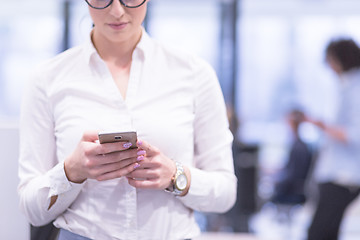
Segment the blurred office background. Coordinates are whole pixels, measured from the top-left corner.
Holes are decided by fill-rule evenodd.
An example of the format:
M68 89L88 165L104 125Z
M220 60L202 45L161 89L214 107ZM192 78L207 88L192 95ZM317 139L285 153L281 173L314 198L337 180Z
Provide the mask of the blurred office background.
M276 175L286 163L289 146L289 129L285 121L285 115L290 109L300 108L308 114L321 119L331 119L337 102L336 88L337 78L324 63L324 48L330 39L340 36L351 37L360 43L360 1L356 0L190 0L151 0L145 26L151 36L161 41L195 53L207 60L217 71L229 112L229 118L235 138L234 151L234 163L239 182L238 200L234 208L226 214L198 214L199 223L205 232L249 233L261 239L290 240L303 239L312 212L317 190L309 179L308 201L300 206L287 209L285 213L291 221L274 221L281 213L277 207L268 203L273 192ZM2 174L1 187L4 191L0 206L0 239L28 240L28 225L18 210L16 190L17 180L18 122L22 92L28 80L29 73L37 64L68 48L87 40L92 23L85 2L77 0L20 0L15 2L2 0L0 11L0 133ZM360 238L359 208L355 204L348 213L342 228L342 240L351 240ZM307 143L316 149L320 136L317 130L306 124L301 126L300 133Z

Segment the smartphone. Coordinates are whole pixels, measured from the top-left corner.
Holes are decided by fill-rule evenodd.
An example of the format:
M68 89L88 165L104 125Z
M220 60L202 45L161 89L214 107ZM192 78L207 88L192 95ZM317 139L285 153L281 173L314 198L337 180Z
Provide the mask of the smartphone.
M135 131L131 131L129 132L100 132L98 135L99 141L102 145L103 143L122 142L129 142L133 145L129 148L137 148L136 144L137 140L137 134Z

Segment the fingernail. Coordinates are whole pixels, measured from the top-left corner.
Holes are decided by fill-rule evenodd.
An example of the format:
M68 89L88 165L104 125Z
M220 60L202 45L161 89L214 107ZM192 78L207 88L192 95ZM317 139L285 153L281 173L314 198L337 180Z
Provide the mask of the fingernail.
M140 164L139 163L135 163L134 167L132 168L136 169L140 167Z
M137 143L137 145L142 145L142 141L140 140L138 140Z
M137 155L145 155L146 153L146 151L145 150L141 150L137 152Z
M124 148L129 148L133 145L129 142L125 143L123 145Z
M141 161L144 160L144 156L142 155L141 155L137 157L137 161Z

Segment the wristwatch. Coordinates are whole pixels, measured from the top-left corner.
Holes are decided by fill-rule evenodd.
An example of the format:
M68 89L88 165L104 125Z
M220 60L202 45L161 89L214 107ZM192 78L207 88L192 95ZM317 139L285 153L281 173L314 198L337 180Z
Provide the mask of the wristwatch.
M166 188L165 190L174 194L175 195L181 195L184 191L186 188L188 181L188 180L185 174L184 169L181 163L177 162L175 162L176 166L176 172L174 176L172 178L170 187Z

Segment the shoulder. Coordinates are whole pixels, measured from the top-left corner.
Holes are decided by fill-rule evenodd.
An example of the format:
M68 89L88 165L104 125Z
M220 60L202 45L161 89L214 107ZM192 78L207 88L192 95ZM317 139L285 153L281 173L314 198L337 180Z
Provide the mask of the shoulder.
M160 55L166 59L166 63L170 65L176 64L177 67L187 68L192 71L208 71L213 72L213 68L209 63L199 56L185 49L180 48L171 44L160 42L156 40L153 40L154 48L154 55Z
M55 79L59 76L62 76L63 74L72 72L72 70L77 68L78 65L84 61L84 56L83 52L85 46L81 45L69 49L65 51L60 53L55 56L40 63L35 67L31 74L32 83L36 85L37 84L46 86L48 84L54 79Z
M349 90L356 91L353 89L357 89L357 91L360 87L360 68L357 68L352 70L345 75L345 81L347 81L347 85L346 85Z
M66 68L67 66L71 66L76 63L78 63L83 55L82 56L83 49L84 49L82 45L81 46L77 46L64 51L49 59L39 64L37 68L45 73L47 72L51 72L55 70Z

